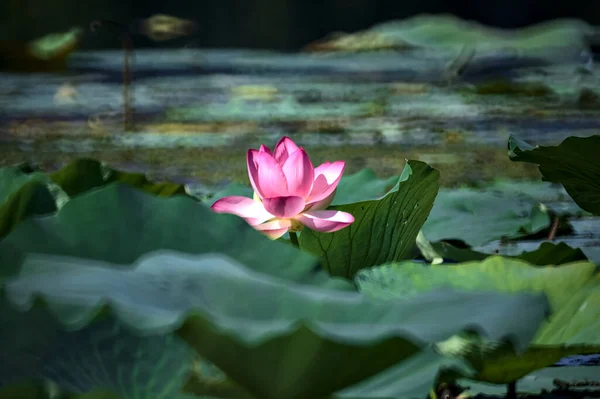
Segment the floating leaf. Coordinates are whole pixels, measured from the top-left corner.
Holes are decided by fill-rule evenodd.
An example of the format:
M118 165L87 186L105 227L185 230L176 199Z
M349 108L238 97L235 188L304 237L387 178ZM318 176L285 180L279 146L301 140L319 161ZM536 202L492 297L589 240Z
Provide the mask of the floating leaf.
M479 262L471 262L455 265L433 266L425 267L421 264L407 262L382 266L369 270L361 271L355 278L361 292L371 296L386 298L408 298L424 292L457 289L468 291L493 291L509 293L542 292L548 296L552 313L550 319L540 328L525 354L517 354L511 349L493 342L467 337L456 337L440 346L443 353L467 358L479 370L476 379L496 383L506 383L516 380L533 371L551 365L568 354L600 352L600 335L596 334L600 326L600 277L594 264L587 262L572 263L558 267L542 267L531 265L523 261L495 256Z
M600 375L600 367L596 366L581 366L579 367L571 366L569 367L555 367L542 369L525 376L517 382L517 391L520 393L539 394L545 391L549 392L558 389L562 382L569 382L567 383L577 382L584 383L586 380L592 382L589 386L575 387L563 392L565 398L573 397L572 394L580 390L593 391L600 391L600 386L593 385L593 382L597 380L597 376ZM491 385L467 380L459 381L459 383L469 386L469 394L501 395L503 398L506 392L506 386L500 385ZM558 393L554 393L552 397L559 399L560 397Z
M523 141L511 136L508 142L509 156L513 161L533 163L537 164L544 180L562 184L573 199L581 208L595 215L600 215L600 165L598 161L598 153L600 153L600 134L584 138L578 137L569 137L557 146L538 146L534 147Z
M316 50L337 51L359 51L388 49L403 50L418 48L432 48L439 52L446 50L459 50L467 46L474 48L478 55L487 56L506 54L505 58L514 51L520 56L512 62L518 65L528 65L536 59L540 62L539 57L551 58L540 49L555 48L560 42L560 48L569 48L586 49L588 45L585 39L588 31L593 30L592 26L581 20L568 19L545 22L517 29L507 30L484 25L448 14L419 14L405 19L388 21L375 25L369 29L351 34L338 34L322 43L314 43L309 47Z
M322 256L325 269L332 275L337 276L352 277L360 269L389 262L405 259L412 253L417 235L430 211L438 190L439 173L423 162L415 161L408 161L401 176L396 185L390 192L380 199L335 206L328 208L347 212L354 216L355 222L342 230L332 233L321 233L307 229L303 230L299 239L301 248ZM356 191L362 190L362 186L355 186ZM362 183L357 178L356 183Z
M560 215L568 215L581 216L590 215L589 213L581 209L572 199L561 184L537 180L496 180L490 184L486 184L482 187L486 190L490 190L502 192L506 194L511 194L518 193L522 195L527 196L538 202L542 203L550 208L556 213Z
M4 284L7 298L22 311L39 309L32 300L39 295L50 311L71 330L83 328L98 315L110 313L137 334L148 336L176 331L201 355L215 364L231 378L260 398L319 398L359 382L407 359L429 344L445 339L463 330L474 330L494 340L510 339L518 350L524 348L545 317L547 302L544 295L484 293L466 293L442 291L420 295L394 303L371 299L361 294L294 283L249 268L224 255L214 254L192 255L163 250L142 256L132 267L124 269L122 265L84 259L40 255L30 256L23 266L22 273ZM256 249L248 251L266 253Z
M532 264L540 266L553 265L561 265L567 263L578 261L584 261L588 259L580 248L573 248L562 242L556 244L548 242L543 242L535 251L527 252L523 251L520 255L506 257L511 258L520 259ZM473 250L469 248L460 248L446 242L438 242L431 244L435 251L446 261L450 261L458 263L472 261L480 261L486 258L494 255Z
M455 190L441 189L436 199L435 204L423 228L424 235L431 241L438 241L446 239L455 239L462 240L470 246L479 246L501 238L517 238L539 232L549 227L550 219L547 212L539 203L524 195L493 192L463 188Z
M430 382L435 381L442 369L450 370L465 375L470 375L474 372L468 364L460 359L443 356L431 349L427 349L397 365L390 368L371 378L352 387L343 390L334 395L334 399L379 399L384 398L423 399L423 392L428 392L434 385Z
M561 242L557 244L547 242L543 242L539 248L531 252L523 252L515 258L517 258L532 264L540 266L553 265L559 265L579 261L584 261L588 260L580 248L573 248L566 244Z

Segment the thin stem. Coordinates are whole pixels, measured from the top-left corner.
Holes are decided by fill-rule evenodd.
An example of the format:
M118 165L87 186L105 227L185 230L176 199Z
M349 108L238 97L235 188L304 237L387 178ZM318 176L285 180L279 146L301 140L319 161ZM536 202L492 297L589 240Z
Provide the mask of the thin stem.
M90 23L90 31L95 32L100 26L109 25L120 30L120 37L124 52L123 67L122 71L123 79L123 98L124 128L125 131L129 131L134 129L134 100L131 88L132 80L130 64L130 60L133 54L133 42L127 28L118 22L109 20L95 20Z
M509 399L517 399L516 381L511 381L513 382L508 383L507 388L507 393L506 398Z
M297 247L295 248L300 248L298 240L297 233L295 232L289 232L290 240L293 246Z
M557 215L554 219L551 229L549 233L548 238L549 241L553 241L556 236L558 228L559 220L558 216Z

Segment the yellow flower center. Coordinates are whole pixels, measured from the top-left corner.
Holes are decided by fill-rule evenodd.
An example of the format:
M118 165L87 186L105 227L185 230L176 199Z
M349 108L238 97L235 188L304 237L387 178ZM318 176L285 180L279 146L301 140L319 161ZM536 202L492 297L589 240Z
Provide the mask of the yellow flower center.
M303 224L298 221L294 219L290 219L291 223L291 227L289 228L289 232L295 233L300 231L303 230L304 226Z

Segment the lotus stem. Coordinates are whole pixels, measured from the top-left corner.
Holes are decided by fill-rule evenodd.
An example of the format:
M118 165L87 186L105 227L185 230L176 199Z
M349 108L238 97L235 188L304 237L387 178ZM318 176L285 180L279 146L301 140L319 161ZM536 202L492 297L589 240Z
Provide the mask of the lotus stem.
M517 399L517 392L516 385L516 381L513 381L507 384L507 393L506 398L509 399Z
M445 67L444 74L447 80L448 84L452 84L454 80L462 76L468 67L471 63L476 53L476 49L470 45L466 45L461 48L460 53Z
M293 246L297 248L300 248L298 240L297 233L295 232L289 232L290 240Z
M123 68L122 72L123 76L123 115L124 113L123 126L125 131L133 130L134 126L134 99L130 88L132 81L131 76L130 59L132 58L133 50L133 41L127 28L123 25L115 21L107 20L95 20L90 23L90 31L95 32L99 26L109 25L118 28L120 31L121 42L123 47L124 53Z
M557 233L559 222L559 218L557 215L554 219L551 229L549 233L548 238L549 241L553 241L554 240Z

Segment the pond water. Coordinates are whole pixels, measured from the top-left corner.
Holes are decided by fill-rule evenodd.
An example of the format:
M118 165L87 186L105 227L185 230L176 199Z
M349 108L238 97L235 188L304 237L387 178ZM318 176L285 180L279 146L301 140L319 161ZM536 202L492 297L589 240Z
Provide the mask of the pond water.
M371 167L382 177L399 173L406 158L423 160L440 169L446 186L501 177L538 177L532 165L512 164L506 156L506 142L510 134L540 144L554 144L571 135L588 136L595 133L600 121L600 101L597 97L598 73L573 58L550 65L533 67L508 55L475 59L473 72L454 82L443 77L444 67L453 58L443 51L333 55L285 54L258 51L185 49L164 51L139 50L135 54L131 90L130 113L134 122L131 129L124 128L122 52L116 51L74 53L68 74L0 75L0 141L3 165L28 159L51 169L77 156L93 156L117 167L144 171L157 178L190 179L212 185L230 180L245 181L244 151L263 143L272 145L286 133L310 150L316 161L335 158L348 160L350 171Z

